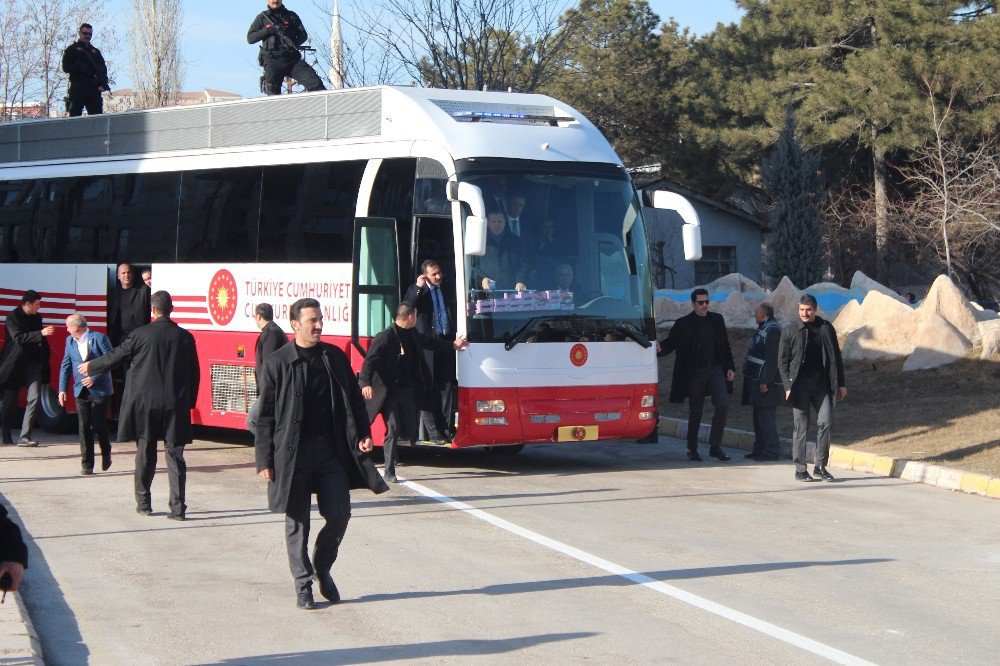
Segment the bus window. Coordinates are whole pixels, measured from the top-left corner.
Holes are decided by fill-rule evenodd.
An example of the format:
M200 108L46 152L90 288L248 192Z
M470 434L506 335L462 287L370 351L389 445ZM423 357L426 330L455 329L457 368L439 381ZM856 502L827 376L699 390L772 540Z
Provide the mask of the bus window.
M261 174L260 166L185 172L182 177L178 238L178 262L210 261L251 262L256 261Z
M261 202L258 249L258 262L304 261L329 262L347 262L351 260L351 238L358 191L366 162L351 162L272 166L264 168Z
M125 261L141 263L172 262L176 260L177 233L177 216L181 176L179 172L130 174L112 176L113 192L111 212L107 220L110 231L106 246L108 253L105 258L114 261Z

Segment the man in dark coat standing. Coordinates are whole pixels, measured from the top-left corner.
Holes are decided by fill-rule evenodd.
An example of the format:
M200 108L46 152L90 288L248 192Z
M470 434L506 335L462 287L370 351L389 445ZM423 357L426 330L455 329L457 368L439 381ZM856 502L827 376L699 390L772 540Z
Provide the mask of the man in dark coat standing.
M783 329L779 346L779 369L786 391L786 398L793 408L793 459L796 469L796 479L800 481L813 481L806 468L806 443L813 408L817 413L817 443L813 473L827 482L836 480L827 470L835 404L847 396L842 357L836 332L831 323L817 316L818 304L814 296L806 293L800 297L798 311L800 321Z
M710 394L714 410L709 441L709 455L721 461L727 461L731 458L720 448L728 411L728 393L732 393L732 383L735 377L735 367L723 316L709 311L709 298L707 290L700 288L691 293L693 312L677 320L665 340L658 344L658 355L663 356L676 351L669 402L681 404L688 398L689 408L687 439L689 460L702 461L698 451L698 435L702 417L704 398Z
M456 371L456 359L453 350L439 351L443 348L424 348L424 358L431 371L430 383L423 399L417 401L425 404L421 414L421 419L428 437L437 444L451 441L453 434L452 420L455 409ZM443 288L443 274L437 261L429 259L421 264L421 274L408 289L403 301L417 309L416 330L424 335L440 338L449 342L455 341L455 312L453 300L448 297Z
M260 303L255 307L254 316L255 323L260 331L255 347L255 375L259 396L265 360L288 342L288 338L280 326L273 321L273 307L268 303ZM247 429L253 433L259 411L259 399L249 409L246 421Z
M744 379L741 404L753 406L754 448L744 457L759 461L777 461L780 456L780 444L777 431L776 408L784 402L784 389L778 369L778 353L782 327L774 318L774 310L771 304L762 301L755 310L754 315L758 328L747 351L742 372Z
M69 46L64 52L62 60L62 68L69 76L68 101L68 112L71 117L81 116L85 108L89 116L103 113L103 102L102 93L110 89L106 64L101 52L91 44L94 29L89 23L83 23L78 30L78 40Z
M261 407L254 434L258 476L267 481L269 510L285 514L286 547L297 594L296 606L310 611L315 608L312 592L312 577L317 578L321 594L333 604L341 598L330 573L350 519L350 488L367 488L378 494L389 490L368 456L373 446L364 398L346 355L339 349L321 341L323 318L319 301L307 297L294 302L290 309L291 326L295 334L294 344L285 345L266 360L259 399ZM317 537L312 560L308 556L311 498L314 492L324 524Z
M42 295L33 290L27 290L21 300L21 304L13 309L6 317L4 346L0 354L0 388L3 392L3 405L0 411L0 422L3 444L13 444L12 429L16 416L18 397L22 386L28 386L26 409L22 421L18 446L29 447L37 446L37 442L31 438L31 432L37 413L41 392L50 380L50 369L49 364L50 348L47 338L55 333L54 325L44 326L42 317L39 313L42 300Z
M137 329L118 347L110 353L78 365L81 375L96 375L123 364L129 364L125 393L120 411L118 441L137 441L136 461L134 482L137 512L142 515L152 515L151 488L157 461L157 441L164 441L169 480L169 519L185 520L186 464L184 458L184 446L192 442L191 410L196 404L200 378L200 371L194 337L169 318L173 308L171 296L165 291L158 291L150 298L155 321Z
M279 95L284 77L290 77L297 81L308 91L326 90L321 80L313 68L302 59L299 48L309 37L298 15L284 7L282 0L268 0L267 9L256 17L248 30L247 37L248 44L261 43L258 61L264 69L262 92L268 95Z
M395 322L375 337L363 364L359 379L363 397L369 401L368 415L371 421L380 412L383 416L386 426L386 433L384 442L385 480L394 483L398 482L395 472L399 441L412 441L417 435L417 413L415 393L429 381L428 370L419 351L450 353L466 348L468 344L462 336L453 342L441 337L433 337L414 330L417 320L417 309L404 302L398 307Z
M150 289L143 283L136 281L131 266L127 263L121 263L117 269L117 277L119 284L112 288L109 294L108 313L108 335L114 347L120 345L129 334L136 329L150 323Z

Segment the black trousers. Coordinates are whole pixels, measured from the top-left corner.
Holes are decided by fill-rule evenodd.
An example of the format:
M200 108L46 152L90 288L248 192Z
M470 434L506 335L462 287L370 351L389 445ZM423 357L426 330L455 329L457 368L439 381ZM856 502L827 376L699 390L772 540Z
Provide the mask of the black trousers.
M456 377L456 364L454 351L433 353L433 381L431 389L427 393L428 409L421 411L421 421L428 437L433 438L450 439L449 435L454 426L453 421L455 409ZM450 340L454 338L446 336L438 336Z
M82 469L93 470L95 454L95 434L99 443L101 452L103 458L110 459L111 451L107 418L109 398L92 396L86 388L76 400L77 405Z
M157 441L139 439L137 445L134 483L137 506L151 508L151 487L157 464ZM184 446L165 442L164 444L169 480L169 496L168 503L171 513L183 515L186 510L185 498L186 480L186 463L184 459Z
M755 439L752 453L756 455L780 456L780 444L777 430L776 417L776 406L769 407L753 407L753 424Z
M411 441L416 438L417 422L417 412L413 388L402 388L396 387L389 391L380 411L385 421L386 427L386 435L383 443L386 474L395 474L395 470L398 459L398 445L400 441Z
M724 432L728 411L728 398L725 379L722 367L717 365L709 367L699 367L692 370L689 387L689 410L687 440L689 451L698 451L698 435L700 428L705 396L711 396L714 411L709 440L710 448L714 449L720 446Z
M264 92L268 95L280 95L283 79L290 77L302 85L308 91L326 90L320 78L310 65L300 58L296 60L269 59L265 58L263 62L264 74Z
M315 571L328 572L335 562L351 516L349 480L342 464L335 458L330 458L307 470L295 470L290 487L286 507L285 534L289 565L295 584L297 593L311 590L311 580ZM308 557L308 546L310 529L311 495L316 494L319 511L325 522L317 535L312 560Z
M74 89L69 92L69 104L68 108L69 116L73 117L77 117L82 115L84 108L89 115L97 115L103 113L103 99L101 93L95 89Z

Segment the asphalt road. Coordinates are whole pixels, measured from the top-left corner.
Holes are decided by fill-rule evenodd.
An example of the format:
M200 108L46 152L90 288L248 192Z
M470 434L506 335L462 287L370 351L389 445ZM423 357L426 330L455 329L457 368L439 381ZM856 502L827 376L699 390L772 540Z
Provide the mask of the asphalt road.
M166 520L166 475L162 454L153 492L154 517L134 513L131 446L115 445L115 464L108 473L80 477L77 444L68 436L36 449L0 448L0 491L28 528L33 553L24 594L49 664L361 664L379 662L470 663L886 663L994 663L1000 643L1000 501L845 471L838 483L796 483L791 464L746 464L736 451L733 463L688 463L680 442L663 438L659 444L612 443L529 447L515 459L480 451L406 452L399 472L410 481L381 496L355 490L353 516L334 574L346 602L311 612L297 610L283 543L282 518L266 511L263 485L254 474L252 448L202 441L188 448L188 523Z

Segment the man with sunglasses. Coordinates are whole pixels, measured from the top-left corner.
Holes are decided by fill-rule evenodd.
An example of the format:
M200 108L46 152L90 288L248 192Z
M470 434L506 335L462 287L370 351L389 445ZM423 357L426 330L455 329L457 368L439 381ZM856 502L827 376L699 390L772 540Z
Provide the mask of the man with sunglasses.
M79 39L64 51L61 68L69 75L68 112L71 117L81 116L85 108L89 116L103 113L103 102L102 93L108 91L110 86L105 61L100 51L92 45L93 27L87 23L83 23L78 30Z
M705 397L711 395L714 411L709 439L709 455L721 461L727 461L731 458L720 448L728 411L728 394L732 393L735 367L724 319L720 314L709 312L709 296L707 290L698 287L691 294L693 312L677 320L665 340L658 344L658 356L664 356L676 350L669 401L681 405L686 398L689 403L688 429L687 433L688 459L692 461L702 461L698 451L698 439Z

